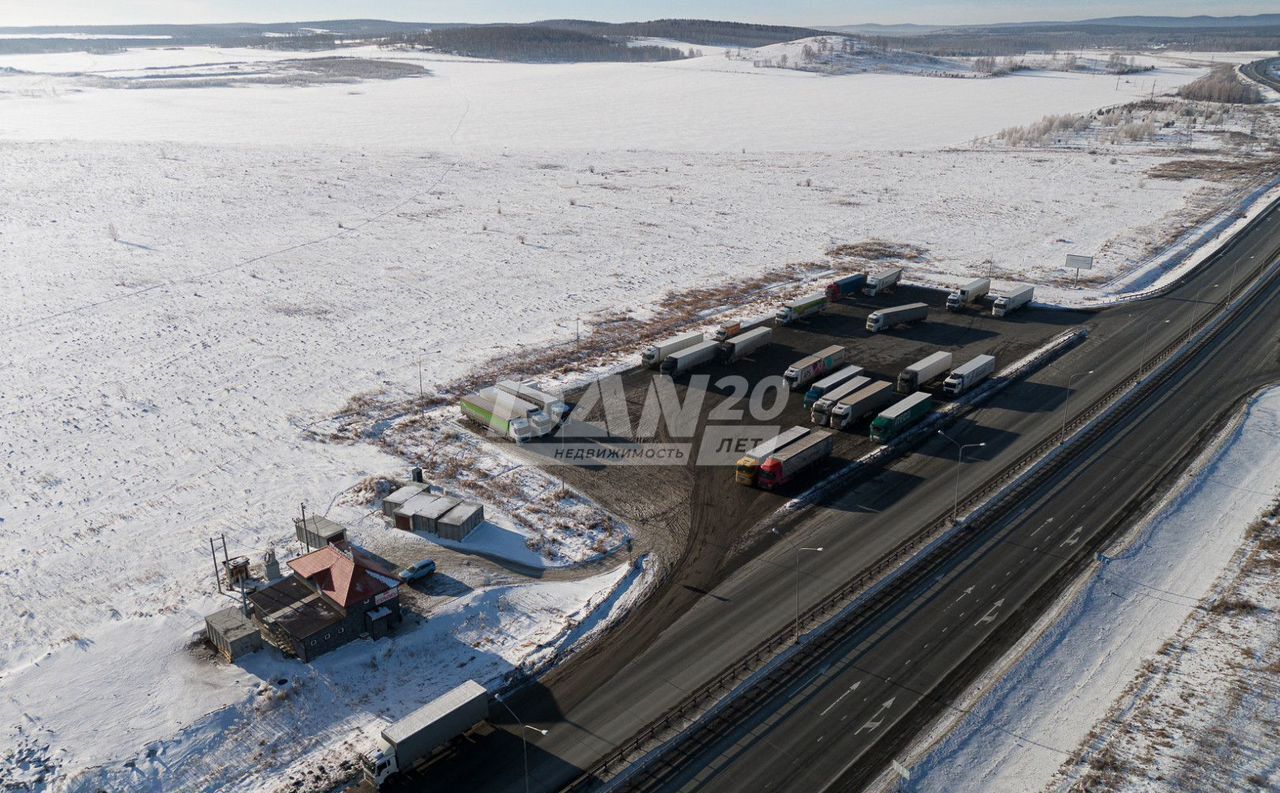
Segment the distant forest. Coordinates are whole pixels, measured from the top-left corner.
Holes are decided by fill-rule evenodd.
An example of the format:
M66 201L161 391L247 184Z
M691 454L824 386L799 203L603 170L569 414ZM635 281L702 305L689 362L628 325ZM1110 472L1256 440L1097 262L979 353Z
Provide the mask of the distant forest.
M562 19L541 21L534 24L540 27L570 30L604 36L654 38L665 38L697 45L751 48L816 36L827 35L828 31L794 27L693 19L663 19L644 22L614 23Z
M624 41L584 32L531 25L485 25L434 30L417 34L401 34L391 38L392 43L407 43L465 56L525 62L586 62L591 61L636 62L665 61L687 57L687 53L678 48L659 46L630 46Z
M1280 51L1280 26L1226 28L1220 27L1191 28L1139 27L1120 25L1046 25L1042 26L1002 26L987 28L951 29L919 35L865 37L874 45L946 57L1005 56L1041 51L1066 51L1095 48L1143 49L1170 49L1200 51Z

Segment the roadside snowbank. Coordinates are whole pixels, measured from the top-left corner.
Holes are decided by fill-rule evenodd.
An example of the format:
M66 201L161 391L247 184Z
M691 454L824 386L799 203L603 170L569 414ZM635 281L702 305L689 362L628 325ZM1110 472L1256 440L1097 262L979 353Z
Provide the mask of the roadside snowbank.
M1013 665L926 756L913 764L912 777L903 789L924 791L941 789L1007 791L1038 790L1084 739L1138 670L1142 660L1158 650L1190 613L1203 603L1215 580L1232 559L1249 524L1273 501L1280 485L1280 388L1254 398L1240 421L1205 453L1155 516L1136 530L1120 549L1113 549L1054 619L1042 621L1044 628Z

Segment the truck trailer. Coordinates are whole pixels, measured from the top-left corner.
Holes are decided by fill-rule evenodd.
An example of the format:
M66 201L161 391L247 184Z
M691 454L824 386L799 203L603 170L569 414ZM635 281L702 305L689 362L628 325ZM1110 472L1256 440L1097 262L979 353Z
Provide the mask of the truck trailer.
M828 426L831 411L839 401L863 388L871 382L871 378L866 376L857 376L828 391L813 403L811 409L811 419L814 424L820 426Z
M839 387L848 381L860 375L863 371L862 367L855 365L847 365L830 374L823 377L812 384L806 392L803 401L803 406L807 411L820 399L830 391Z
M945 375L952 365L953 361L952 353L945 351L938 351L904 369L897 378L897 391L902 394L909 394Z
M903 268L896 268L871 275L866 279L866 283L863 289L864 294L871 296L893 291L899 283L903 274Z
M792 443L772 454L760 466L755 483L762 489L772 490L782 486L793 480L802 472L830 456L833 449L833 437L831 433L823 431L813 431L802 439Z
M972 281L947 296L946 306L948 310L957 312L979 301L990 292L990 278L980 278Z
M383 729L376 749L360 758L366 779L377 787L397 773L407 770L433 754L435 750L468 731L488 717L488 696L485 688L473 680L468 680Z
M716 341L723 342L754 329L764 326L774 318L771 314L746 320L741 320L723 324L714 331L712 337Z
M558 425L570 411L569 407L561 398L542 391L532 384L527 382L523 383L509 380L501 380L496 385L497 389L522 399L537 406L550 418L554 425Z
M734 336L719 344L719 354L722 360L731 363L739 360L747 356L770 343L772 339L772 329L767 327L758 327L753 330Z
M750 486L755 484L759 467L770 455L786 446L799 440L809 434L810 429L800 426L795 426L770 439L763 442L745 453L737 462L735 472L735 482Z
M894 384L887 381L878 381L870 384L836 402L831 408L828 419L828 425L834 429L845 430L864 417L884 407L895 399Z
M844 363L848 357L848 348L836 345L832 345L814 354L799 360L785 371L783 376L791 390L798 390Z
M915 424L932 410L933 404L932 398L928 393L920 391L908 396L882 412L870 423L870 437L873 442L883 444L887 443Z
M464 416L473 420L519 442L523 442L540 434L535 428L531 418L540 415L545 416L537 407L515 396L491 388L462 397L459 401L459 407ZM539 425L545 424L545 420L539 419Z
M651 346L644 351L641 357L643 365L649 368L657 369L665 359L676 352L683 350L703 342L703 334L699 332L686 334L668 339Z
M992 311L993 316L1002 317L1028 305L1034 298L1034 286L1027 285L1019 288L1007 295L998 296L994 301Z
M664 374L674 377L684 374L698 366L715 360L719 350L719 344L711 339L668 355L660 364L660 371Z
M792 302L778 309L775 315L775 319L779 324L787 325L801 319L813 317L825 310L828 304L826 293L822 292L809 295Z
M825 289L825 293L828 301L833 302L845 297L855 294L865 284L867 279L865 274L854 274L839 279L827 285Z
M954 397L961 395L994 373L996 360L991 354L979 355L952 371L943 384L943 391L947 394Z
M868 332L877 332L901 325L921 321L927 318L928 312L928 306L924 303L913 303L895 307L878 310L868 315L865 327Z

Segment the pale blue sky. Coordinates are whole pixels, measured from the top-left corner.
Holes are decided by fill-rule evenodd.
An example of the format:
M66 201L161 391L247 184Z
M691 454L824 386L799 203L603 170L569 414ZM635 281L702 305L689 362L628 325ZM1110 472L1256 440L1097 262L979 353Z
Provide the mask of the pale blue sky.
M1134 14L1167 15L1215 14L1224 15L1276 12L1276 1L1214 0L899 0L890 3L883 0L772 0L695 0L686 3L673 0L473 0L448 2L431 0L0 0L0 26L59 24L99 24L309 20L343 18L377 18L413 21L524 21L565 17L620 21L673 17L692 17L800 25L854 24L863 22L956 24L1010 21L1063 20Z

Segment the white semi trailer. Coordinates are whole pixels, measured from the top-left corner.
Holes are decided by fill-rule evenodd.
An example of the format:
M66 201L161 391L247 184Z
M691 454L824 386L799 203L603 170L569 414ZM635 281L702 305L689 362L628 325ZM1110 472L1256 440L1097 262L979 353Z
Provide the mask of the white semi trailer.
M674 377L684 374L698 366L715 360L720 346L716 341L708 340L671 354L664 359L660 366L660 371L664 374Z
M992 311L993 316L1002 317L1028 305L1034 298L1034 286L1028 285L1019 288L1007 295L998 296L994 301Z
M940 351L934 353L904 369L897 378L897 391L902 394L909 394L914 392L946 374L951 367L953 362L952 352Z
M953 397L961 395L990 376L994 373L996 360L994 356L985 354L979 355L952 371L943 384L943 391Z
M864 294L872 296L891 291L899 284L903 273L903 268L897 268L885 271L869 276L863 289Z
M642 354L641 358L643 365L649 368L657 369L666 358L675 353L703 342L703 333L697 332L674 337L658 343L646 349Z
M719 344L719 353L722 359L727 362L734 362L769 344L772 338L772 329L767 327L758 327L753 330L734 336Z
M376 749L360 758L365 778L378 787L391 776L409 769L433 754L435 750L470 730L488 717L487 690L477 682L468 680L383 729Z
M868 332L877 332L901 325L921 321L928 317L928 305L924 303L913 303L900 306L878 310L868 315L865 327Z
M990 278L980 278L974 280L957 290L949 294L946 301L946 308L951 311L959 311L979 301L990 292Z
M839 401L863 388L871 382L871 377L859 375L827 392L812 404L811 413L812 423L819 426L828 426L831 411Z

